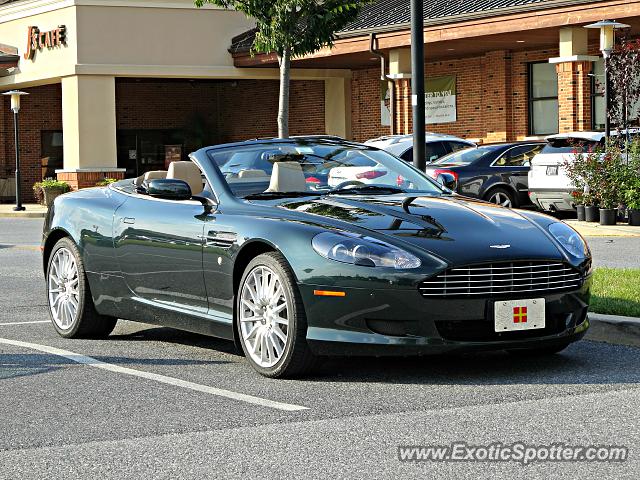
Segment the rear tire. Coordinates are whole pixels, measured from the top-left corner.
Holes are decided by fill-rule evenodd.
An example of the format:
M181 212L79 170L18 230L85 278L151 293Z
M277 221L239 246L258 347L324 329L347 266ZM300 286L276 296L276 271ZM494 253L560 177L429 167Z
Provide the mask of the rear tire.
M497 187L492 189L486 194L484 198L488 201L495 204L503 206L507 208L517 208L518 206L516 197L513 192L506 188L501 187Z
M80 252L74 242L68 238L62 238L54 245L47 263L46 283L49 312L53 326L59 335L66 338L74 338L89 337L98 338L108 336L114 328L118 319L99 314L96 310L91 295Z
M242 349L248 361L254 369L262 375L273 378L289 378L303 375L308 372L315 366L317 359L311 352L306 340L307 322L304 307L289 265L280 253L270 252L255 257L247 266L241 280L237 294L236 324Z

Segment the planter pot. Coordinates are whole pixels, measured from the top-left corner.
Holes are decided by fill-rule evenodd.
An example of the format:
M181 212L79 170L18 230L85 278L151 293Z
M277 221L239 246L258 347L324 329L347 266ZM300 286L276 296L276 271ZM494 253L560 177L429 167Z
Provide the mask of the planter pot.
M640 210L629 210L629 225L634 226L640 226Z
M578 205L576 206L577 214L577 220L580 221L585 221L585 206L583 205Z
M62 189L56 189L48 188L46 189L42 189L43 193L44 202L43 204L48 207L50 207L53 203L55 199L56 198L62 194L66 191Z
M600 217L600 225L615 225L617 218L617 209L602 209L602 207L599 211Z
M598 208L599 207L593 206L585 206L585 220L588 222L595 222L599 221Z

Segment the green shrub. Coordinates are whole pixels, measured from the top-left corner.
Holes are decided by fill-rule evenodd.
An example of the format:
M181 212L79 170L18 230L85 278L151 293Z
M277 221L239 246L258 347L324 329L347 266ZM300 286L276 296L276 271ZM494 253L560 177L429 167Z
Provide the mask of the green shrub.
M118 181L118 179L105 177L107 178L105 178L96 183L96 186L100 187L104 186L108 186L110 184Z

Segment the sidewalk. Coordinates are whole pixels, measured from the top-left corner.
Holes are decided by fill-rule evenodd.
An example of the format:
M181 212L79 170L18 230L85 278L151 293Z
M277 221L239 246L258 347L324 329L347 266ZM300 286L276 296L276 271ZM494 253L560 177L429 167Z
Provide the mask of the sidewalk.
M16 204L0 204L0 218L44 218L47 211L47 207L37 204L27 204L23 205L27 210L18 212L13 210Z
M640 318L616 316L593 313L589 313L590 327L585 338L589 340L599 341L608 343L625 345L629 346L640 347Z
M640 227L636 226L630 226L627 224L619 223L616 225L606 226L602 226L596 223L573 220L565 220L563 221L575 229L582 235L586 237L592 236L619 237L640 237Z

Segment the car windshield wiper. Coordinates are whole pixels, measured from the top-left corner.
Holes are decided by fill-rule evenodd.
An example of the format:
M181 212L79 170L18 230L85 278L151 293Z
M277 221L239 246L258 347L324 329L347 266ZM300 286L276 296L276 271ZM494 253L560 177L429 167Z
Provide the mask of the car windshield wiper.
M344 188L333 190L326 192L326 194L367 194L374 193L389 194L406 193L406 191L400 188L391 186L371 185L365 185L360 187Z
M247 200L258 199L273 199L295 197L314 196L318 194L306 191L293 191L291 192L260 192L247 195L243 198Z

